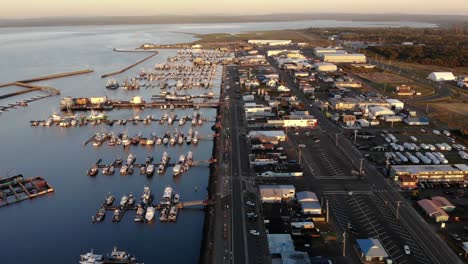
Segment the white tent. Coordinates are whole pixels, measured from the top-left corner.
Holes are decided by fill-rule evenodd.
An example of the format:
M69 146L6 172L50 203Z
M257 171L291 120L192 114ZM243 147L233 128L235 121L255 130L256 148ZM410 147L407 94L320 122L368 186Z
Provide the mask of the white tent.
M433 72L426 78L434 81L452 81L456 79L452 72Z

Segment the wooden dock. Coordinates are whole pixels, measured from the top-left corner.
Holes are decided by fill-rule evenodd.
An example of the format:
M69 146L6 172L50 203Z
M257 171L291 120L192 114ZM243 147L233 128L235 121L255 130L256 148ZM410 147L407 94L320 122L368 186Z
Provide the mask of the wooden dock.
M24 179L22 175L18 175L6 179L0 180L0 207L9 205L29 199L33 199L33 198L55 191L42 177L35 177L27 179Z
M101 78L104 78L119 74L120 74L138 65L155 56L160 52L156 51L152 51L155 52L151 55L141 60L140 60L133 64L121 70L102 75Z

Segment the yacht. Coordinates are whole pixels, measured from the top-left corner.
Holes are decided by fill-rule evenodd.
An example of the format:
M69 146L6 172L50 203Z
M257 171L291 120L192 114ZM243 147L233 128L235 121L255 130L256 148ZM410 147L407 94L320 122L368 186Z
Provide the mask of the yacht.
M110 262L112 263L119 263L115 261L125 262L126 263L136 263L136 258L131 255L125 251L117 251L117 249L115 246L111 254L110 259L110 260L115 262Z
M133 163L136 159L135 155L131 154L129 154L129 155L126 162L127 162L127 165L133 164Z
M94 219L96 220L94 221L101 222L104 220L106 213L106 211L104 207L101 207L96 215Z
M155 212L155 208L151 206L150 205L147 209L145 216L145 218L148 222L149 221L153 220Z
M122 165L121 169L120 167L120 172L122 175L126 175L128 172L128 165Z
M95 164L88 170L87 174L90 176L94 176L97 175L98 171L98 166L99 165Z
M114 212L112 221L115 222L119 222L120 220L120 215L121 211L118 209L117 208Z
M173 168L173 176L177 176L181 174L182 172L182 166L180 164L176 164Z
M158 137L155 142L156 145L161 145L163 143L161 138Z

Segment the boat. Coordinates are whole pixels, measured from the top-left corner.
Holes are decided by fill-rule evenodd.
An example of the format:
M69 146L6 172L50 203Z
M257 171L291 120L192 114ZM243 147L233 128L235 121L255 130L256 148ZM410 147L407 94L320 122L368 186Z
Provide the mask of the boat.
M121 198L120 205L123 206L127 205L128 201L128 197L125 195Z
M127 163L127 165L133 164L133 163L136 159L135 155L134 155L130 153L126 161Z
M118 209L117 208L114 212L112 221L115 222L119 222L120 220L120 215L121 211Z
M95 217L95 221L98 222L102 222L104 220L106 213L106 211L104 207L101 207Z
M179 194L175 194L173 200L174 204L176 204L180 202L180 195Z
M163 198L161 202L161 204L170 204L172 198L173 192L173 191L172 187L168 186L164 189L163 196Z
M147 168L146 170L146 165L145 167L144 165L140 167L140 174L142 175L146 174Z
M113 195L114 194L108 193L105 200L105 204L108 206L111 206L113 203L115 199L115 196Z
M109 169L109 173L107 174L112 175L113 175L115 171L115 169L113 165L110 165Z
M94 111L92 111L90 115L89 115L87 119L92 121L101 120L107 119L108 116L103 113L99 113Z
M148 164L152 162L154 158L152 156L148 156L145 161L146 164Z
M167 221L167 218L168 210L165 206L161 211L159 219L161 220L159 221Z
M102 174L105 175L109 175L109 168L110 168L107 164L102 170Z
M151 190L148 186L145 186L144 189L142 196L142 199L141 199L143 203L148 204L150 203L152 199Z
M147 209L145 216L145 218L148 222L149 221L153 220L155 211L155 208L151 206L150 205Z
M182 168L181 164L176 164L173 168L173 176L177 176L181 174L182 172Z
M92 251L85 254L80 255L80 264L103 264L103 259L104 259L102 255L94 254L92 249Z
M98 171L98 166L99 165L95 164L88 170L87 174L90 176L94 176L97 175Z
M166 145L169 143L169 139L165 137L164 139L163 137L163 144Z
M145 217L145 212L146 214L144 206L142 204L138 204L136 214L134 220L136 222L142 222Z
M146 169L146 173L148 177L149 176L153 175L154 171L154 164L149 164Z
M121 169L120 167L120 172L122 175L126 175L128 172L128 165L122 165Z
M199 139L198 136L198 132L196 131L195 130L194 135L192 139L192 143L196 145L197 144Z
M115 164L119 165L122 164L123 160L121 157L117 157L115 161Z
M163 143L161 138L158 137L155 142L156 145L161 145Z
M172 206L170 209L167 219L170 221L175 221L177 217L178 212L178 208L176 206Z
M119 84L116 80L112 79L108 79L106 83L106 87L107 89L111 89L113 90L119 88Z
M111 264L112 263L134 263L136 264L136 258L125 251L118 251L116 247L114 247L109 258ZM120 262L115 262L118 261Z
M133 194L130 194L128 197L128 205L132 206L133 204L134 206L135 200L135 196L134 198Z

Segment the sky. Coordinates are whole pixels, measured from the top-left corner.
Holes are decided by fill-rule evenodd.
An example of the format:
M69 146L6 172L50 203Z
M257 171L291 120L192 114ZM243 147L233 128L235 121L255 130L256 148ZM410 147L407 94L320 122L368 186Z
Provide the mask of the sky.
M418 14L443 14L468 15L468 0L335 0L204 0L6 0L1 4L0 13L0 19L47 17L90 16L142 16L164 14L191 15L215 14L238 15L243 15L277 13L385 13Z

